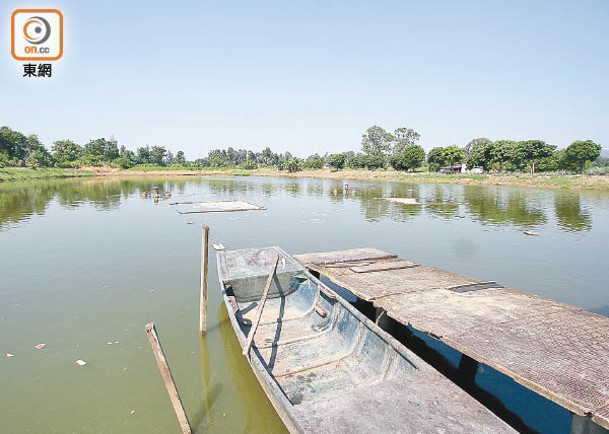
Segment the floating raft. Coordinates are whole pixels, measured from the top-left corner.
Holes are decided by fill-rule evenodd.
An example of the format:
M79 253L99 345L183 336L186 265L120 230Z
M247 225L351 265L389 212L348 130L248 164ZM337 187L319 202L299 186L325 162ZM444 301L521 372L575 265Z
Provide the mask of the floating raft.
M576 307L504 287L494 282L484 282L431 267L412 265L394 255L375 249L368 248L342 251L295 255L300 262L380 309L397 321L433 336L453 348L477 361L493 367L526 387L578 415L589 417L598 425L609 429L609 318L586 311ZM366 266L369 272L361 272Z
M422 203L417 202L416 198L387 198L386 200L390 202L402 204L407 205L419 205Z
M183 203L176 203L172 205L188 205L188 208L177 209L177 213L181 214L207 213L224 212L250 211L261 210L265 210L266 208L249 203L245 201L219 201L215 202L205 202Z

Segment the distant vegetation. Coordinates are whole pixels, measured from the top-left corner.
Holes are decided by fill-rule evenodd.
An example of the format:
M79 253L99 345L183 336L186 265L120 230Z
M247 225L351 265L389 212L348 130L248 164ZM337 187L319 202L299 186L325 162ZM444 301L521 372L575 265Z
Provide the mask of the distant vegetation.
M382 170L390 167L400 171L412 171L419 170L438 171L443 167L464 164L469 168L481 167L487 172L547 172L551 171L586 172L597 174L609 174L609 159L600 157L602 147L590 140L575 141L563 150L540 140L512 141L481 138L473 139L463 147L455 145L433 148L427 153L418 143L421 136L411 128L398 128L392 134L379 126L371 126L362 136L360 152L350 151L341 153L320 155L314 154L304 158L295 157L289 152L277 153L267 147L260 152L232 148L211 150L205 158L188 161L181 150L174 154L163 146L143 146L133 150L120 146L115 139L98 138L81 145L69 139L54 142L48 150L35 135L27 136L8 127L0 127L0 167L61 168L110 167L123 169L161 167L199 170L206 168L236 168L247 170L270 168L292 172L319 169L326 167L336 171L347 168L354 169Z

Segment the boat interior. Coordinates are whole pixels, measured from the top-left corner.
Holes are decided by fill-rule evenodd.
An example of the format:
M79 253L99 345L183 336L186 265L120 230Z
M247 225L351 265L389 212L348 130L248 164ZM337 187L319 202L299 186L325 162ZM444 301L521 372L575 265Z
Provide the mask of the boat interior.
M257 314L265 284L277 256L279 260L257 330L251 352L251 357L257 357L292 405L324 399L405 375L416 370L414 364L370 328L372 323L310 274L307 270L277 247L223 252L220 256L220 271L226 303L231 315L237 320L243 338L247 337Z

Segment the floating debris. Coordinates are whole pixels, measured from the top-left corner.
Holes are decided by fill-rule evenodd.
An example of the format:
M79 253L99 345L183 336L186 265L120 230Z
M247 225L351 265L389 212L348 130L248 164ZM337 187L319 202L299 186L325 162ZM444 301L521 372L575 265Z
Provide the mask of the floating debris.
M243 201L221 201L217 202L208 202L180 203L190 205L188 209L183 210L177 209L178 213L183 214L203 213L222 212L248 211L261 210L265 210L266 208Z
M87 363L83 360L79 359L75 361L76 364L80 366L85 366Z
M390 201L391 202L403 204L408 205L420 205L419 201L418 203L416 199L417 198L387 198L386 200Z
M540 232L529 230L527 230L523 232L525 235L534 236L539 236L540 234Z
M187 221L187 224L191 225L189 224L193 224L196 222L192 221Z
M132 410L130 414L132 415L135 414L135 410Z
M220 243L212 243L212 247L217 251L220 251L225 250L225 246Z
M111 345L114 343L112 342L107 342L107 345Z
M6 356L8 358L15 357L15 355L10 353L7 353Z
M38 350L42 349L46 347L46 344L42 343L40 343L36 345L35 344L35 348Z

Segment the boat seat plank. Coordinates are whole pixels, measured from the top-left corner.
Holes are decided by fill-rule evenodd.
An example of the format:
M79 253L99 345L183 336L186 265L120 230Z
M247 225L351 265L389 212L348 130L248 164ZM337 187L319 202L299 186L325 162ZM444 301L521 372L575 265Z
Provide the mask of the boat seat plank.
M275 347L265 348L256 348L263 362L268 368L269 372L276 377L284 375L298 369L303 369L309 366L316 366L326 364L346 357L353 352L353 345L337 338L336 336L328 333L320 334L318 338L298 341Z
M354 390L359 387L367 387L383 380L382 376L372 371L367 364L360 357L354 356L340 359L336 361L307 369L293 374L288 374L278 379L279 383L292 404L298 405L305 401L321 399L339 394L344 394Z

